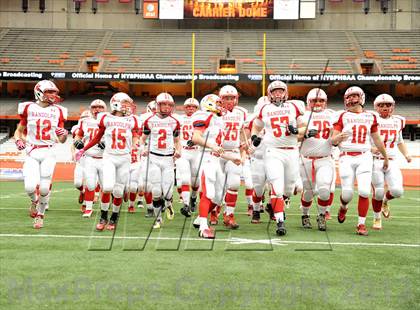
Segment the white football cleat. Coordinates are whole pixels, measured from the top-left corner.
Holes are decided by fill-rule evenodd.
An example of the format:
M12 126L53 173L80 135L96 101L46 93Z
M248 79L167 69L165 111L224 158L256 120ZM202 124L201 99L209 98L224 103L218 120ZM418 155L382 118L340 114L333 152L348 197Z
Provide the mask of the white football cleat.
M85 218L90 218L93 212L93 210L85 210L83 213L82 217Z

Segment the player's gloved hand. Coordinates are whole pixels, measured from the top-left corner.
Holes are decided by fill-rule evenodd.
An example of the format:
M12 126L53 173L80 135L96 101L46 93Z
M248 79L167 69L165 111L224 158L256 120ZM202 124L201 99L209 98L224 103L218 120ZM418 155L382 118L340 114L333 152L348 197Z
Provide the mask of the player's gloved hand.
M193 147L195 145L193 141L192 140L188 140L186 144L187 144L188 147Z
M76 152L75 156L75 160L78 161L80 160L83 155L84 155L85 151L86 150L82 149L80 150L77 152Z
M16 140L15 143L18 150L20 151L24 150L26 146L24 141L19 139L20 140Z
M252 145L255 147L258 147L260 144L262 140L262 138L257 136L258 135L252 135L251 138Z
M288 130L290 133L295 135L298 134L298 128L294 127L293 125L289 124L288 126Z
M308 130L304 136L305 139L309 138L314 137L318 134L318 130L316 129L311 129L309 130Z
M75 148L79 150L83 148L84 146L84 144L82 140L75 140L73 144Z
M104 148L105 150L105 143L103 142L99 142L97 145L99 148L103 150Z
M65 129L60 127L56 127L58 128L55 131L56 135L59 136L66 136L68 133L69 132Z

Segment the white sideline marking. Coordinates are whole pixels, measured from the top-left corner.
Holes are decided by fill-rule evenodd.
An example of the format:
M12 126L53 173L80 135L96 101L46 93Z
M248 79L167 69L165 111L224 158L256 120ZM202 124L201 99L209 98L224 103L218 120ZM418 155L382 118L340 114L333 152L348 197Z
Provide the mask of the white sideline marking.
M356 246L401 247L411 247L416 248L420 247L420 244L389 243L379 243L347 242L337 242L315 241L301 241L291 240L271 239L271 244L283 246L289 244L306 244L329 245L352 246ZM47 238L82 239L111 239L111 235L107 236L97 236L75 235L56 235L38 234L34 235L26 234L0 234L0 237L25 238ZM225 239L217 239L216 237L215 241L224 242L229 242L232 244L270 244L270 239L265 239L260 240L254 239L237 238ZM179 240L179 238L163 237L150 237L149 240ZM212 241L209 240L198 238L182 238L183 241ZM145 237L122 237L116 236L115 239L145 239Z

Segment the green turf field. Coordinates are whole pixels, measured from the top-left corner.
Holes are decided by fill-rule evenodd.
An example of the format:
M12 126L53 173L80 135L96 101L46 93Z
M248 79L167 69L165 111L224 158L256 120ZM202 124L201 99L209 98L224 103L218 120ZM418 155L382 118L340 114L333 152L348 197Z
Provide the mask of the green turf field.
M181 205L175 204L177 213L173 221L165 220L163 229L151 231L153 220L144 218L144 209L137 209L135 214L127 214L125 205L114 240L111 232L95 232L96 218L82 219L77 200L77 193L71 183L55 183L43 230L35 231L27 214L28 199L20 182L0 182L1 221L0 232L0 309L248 309L420 309L420 191L407 191L404 198L392 203L392 219L383 221L384 230L380 231L369 230L369 237L355 235L357 207L352 203L345 224L336 222L337 203L333 208L333 219L328 221L328 233L317 231L313 209L312 222L314 229L305 231L301 228L297 197L292 198L292 207L287 210L287 236L280 239L275 234L275 224L268 227L267 214L262 215L263 224L253 225L245 213L246 207L244 196L240 197L238 221L240 228L236 231L226 231L219 223L215 241L198 239L196 230L178 211ZM369 228L372 222L371 210L367 222Z

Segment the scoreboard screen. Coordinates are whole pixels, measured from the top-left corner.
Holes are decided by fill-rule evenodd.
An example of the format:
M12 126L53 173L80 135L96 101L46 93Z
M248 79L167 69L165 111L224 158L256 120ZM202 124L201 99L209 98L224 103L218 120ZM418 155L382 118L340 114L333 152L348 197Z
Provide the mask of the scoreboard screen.
M287 20L295 20L301 18L315 18L316 4L316 0L144 0L143 13L143 18L154 19L226 19L230 18L241 19L264 19Z

